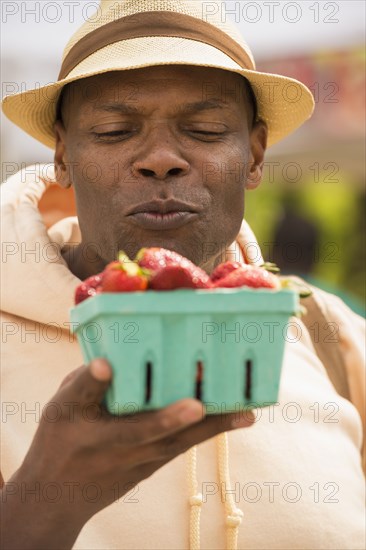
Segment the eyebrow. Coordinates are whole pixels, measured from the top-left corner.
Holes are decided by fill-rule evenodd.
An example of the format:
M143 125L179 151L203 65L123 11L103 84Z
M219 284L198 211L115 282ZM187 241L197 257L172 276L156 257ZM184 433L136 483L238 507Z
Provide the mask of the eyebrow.
M178 107L177 111L180 113L192 114L197 112L201 112L206 110L223 109L228 105L223 101L219 99L210 99L206 100L192 103L188 103ZM140 112L138 108L122 103L117 104L113 103L106 103L108 104L103 104L96 107L96 110L99 111L109 112L123 114L137 114Z
M137 108L123 103L117 104L113 103L107 104L103 104L96 107L97 112L98 111L103 111L115 113L126 114L135 114L139 112Z
M227 107L227 104L223 101L219 99L213 99L215 98L207 100L186 104L179 109L180 110L187 113L201 112L206 110L221 109Z

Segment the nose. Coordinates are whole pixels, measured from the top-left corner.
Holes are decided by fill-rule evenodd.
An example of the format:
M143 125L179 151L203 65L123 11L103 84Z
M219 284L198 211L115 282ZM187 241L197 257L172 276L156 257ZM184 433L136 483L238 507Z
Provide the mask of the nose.
M182 157L178 145L174 140L174 136L170 135L166 130L155 128L155 131L151 132L141 151L137 156L133 164L133 172L135 176L141 176L151 178L158 180L164 180L172 176L181 176L188 173L190 166L186 159Z

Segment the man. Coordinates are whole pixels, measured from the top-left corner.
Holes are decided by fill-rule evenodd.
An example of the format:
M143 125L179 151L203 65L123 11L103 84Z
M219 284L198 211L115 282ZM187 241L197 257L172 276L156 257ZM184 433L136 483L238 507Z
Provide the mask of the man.
M58 83L44 88L39 102L26 95L6 98L3 109L9 117L42 142L55 148L55 179L63 188L74 186L78 218L62 220L47 232L36 205L52 178L50 174L18 174L4 183L4 243L17 243L4 262L4 326L7 354L3 369L4 408L2 471L6 482L2 494L4 548L167 548L285 548L363 548L363 479L360 456L362 439L361 412L337 393L316 354L303 324L297 323L302 334L286 347L279 405L282 413L274 418L265 408L253 427L252 415L206 417L201 403L188 399L156 412L116 419L107 414L100 405L111 378L110 366L102 358L74 371L81 362L80 351L69 330L68 311L79 280L99 271L123 248L132 258L141 246L163 246L182 253L210 273L233 243L241 258L251 262L248 245L254 240L243 220L245 190L258 186L266 147L299 126L311 114L313 103L310 92L299 82L255 72L250 51L234 30L228 29L218 18L206 23L200 2L101 2L102 14L97 23L87 22L67 45ZM358 350L347 333L349 324L356 333L359 320L339 304L350 362L357 371ZM287 101L284 91L290 83L302 94L297 103ZM21 249L32 244L42 252L23 263ZM359 378L352 383L352 397L359 391ZM232 167L242 166L240 179ZM264 90L281 91L275 97ZM295 407L295 418L288 407Z

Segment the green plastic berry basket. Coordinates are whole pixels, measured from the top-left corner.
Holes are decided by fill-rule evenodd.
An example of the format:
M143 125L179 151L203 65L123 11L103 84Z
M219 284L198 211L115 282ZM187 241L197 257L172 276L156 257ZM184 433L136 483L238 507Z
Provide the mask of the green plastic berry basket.
M88 299L71 309L71 320L86 363L97 357L105 357L113 368L113 380L105 396L105 404L112 414L123 414L158 409L182 398L191 397L199 398L206 404L207 414L213 414L266 406L277 402L282 363L289 319L299 308L298 294L290 290L273 291L269 290L235 289L155 291L127 293L103 293Z

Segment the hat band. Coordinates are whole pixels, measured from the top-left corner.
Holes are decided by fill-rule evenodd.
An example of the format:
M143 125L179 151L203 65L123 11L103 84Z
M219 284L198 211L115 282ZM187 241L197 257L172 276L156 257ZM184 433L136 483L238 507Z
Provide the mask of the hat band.
M142 12L117 19L92 31L79 40L70 50L63 61L58 80L64 79L83 60L100 49L113 43L134 38L151 37L174 37L190 39L210 45L222 51L243 68L254 70L253 63L244 49L232 38L220 29L209 23L189 15L166 11L156 11L154 12Z

